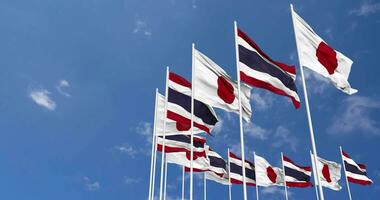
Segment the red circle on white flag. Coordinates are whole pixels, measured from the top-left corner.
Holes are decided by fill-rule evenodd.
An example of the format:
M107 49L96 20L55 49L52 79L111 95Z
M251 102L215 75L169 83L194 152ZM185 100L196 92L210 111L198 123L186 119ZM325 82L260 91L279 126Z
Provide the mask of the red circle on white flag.
M316 55L318 59L318 60L326 69L330 75L333 74L338 66L338 61L336 55L337 55L334 49L329 46L324 42L322 41L318 46L317 50L316 51Z
M332 182L330 175L329 168L327 164L324 164L322 170L322 174L324 178L325 178L328 183Z
M277 174L275 172L272 167L268 166L270 167L267 167L267 175L270 180L272 183L276 183L277 178Z
M217 80L218 87L217 92L218 95L225 103L230 104L234 102L235 98L234 92L234 88L232 84L227 81L224 77L220 76Z

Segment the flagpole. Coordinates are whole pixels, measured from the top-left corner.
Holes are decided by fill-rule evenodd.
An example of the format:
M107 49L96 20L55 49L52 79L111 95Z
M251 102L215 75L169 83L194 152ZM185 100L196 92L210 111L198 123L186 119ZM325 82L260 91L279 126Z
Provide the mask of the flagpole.
M155 143L154 150L155 148L154 153L154 157L153 170L152 185L152 189L151 200L155 199L154 198L155 192L155 183L156 171L157 155L157 136L155 133L154 142Z
M230 170L230 156L229 158L230 151L228 147L228 156L227 154L228 162L228 171L229 183L228 188L229 186L229 200L232 200L232 193L231 188L232 190L231 186L232 188L231 182L231 178L230 173L231 175Z
M305 102L307 115L309 128L310 135L311 139L312 147L313 152L314 162L317 163L317 152L314 135L312 122L310 110L309 105L307 90L306 85L305 78L303 70L303 66L301 62L300 57L299 46L297 40L297 34L295 30L295 26L293 12L294 12L292 3L290 4L292 15L291 13L292 18L294 31L296 44L297 48L298 57L301 74L302 83L303 87ZM320 196L321 200L324 200L324 198L322 186L320 183L320 179L319 172L320 171L316 170L317 180L319 191Z
M165 152L165 144L166 120L167 109L168 95L168 87L169 71L169 67L167 67L166 71L166 75L165 92L165 98L164 115L163 132L162 153L161 151L161 167L160 184L160 191L159 200L163 200L162 196L163 190L164 169L165 157L164 158Z
M285 194L286 200L288 200L288 194L286 182L286 176L284 164L283 154L281 151L282 166L283 174L284 178L284 182Z
M239 110L239 117L240 133L241 153L242 161L243 165L242 169L243 179L243 192L244 200L247 200L247 191L245 167L245 154L244 149L245 151L244 144L244 137L243 128L242 113L241 94L241 93L240 72L238 63L239 61L238 45L237 38L237 23L238 22L234 21L235 45L236 62L237 74L238 90Z
M154 118L153 124L152 141L151 159L150 173L149 186L149 195L148 199L152 200L152 190L154 186L153 181L153 175L154 177L153 171L154 155L155 149L154 151L155 146L155 142L156 128L157 109L158 93L158 88L156 88L155 95L155 101Z
M207 200L207 183L206 176L206 172L202 173L204 174L204 181L203 179L204 183L204 200Z
M254 158L255 172L255 178L256 180L255 181L256 185L255 183L256 187L255 186L256 189L256 200L259 200L259 192L258 188L257 175L256 170L257 172L256 167L256 155L254 151Z
M184 184L185 186L185 166L183 166L182 169L182 200L184 200L184 195L185 189Z
M191 127L191 142L190 167L190 200L193 200L193 135L194 133L193 134L194 125L193 127L194 121L194 90L195 92L194 81L195 74L194 65L194 55L195 45L196 44L192 43L192 73L191 78L192 82L191 97Z
M346 171L345 163L343 157L343 153L341 145L340 147L340 152L342 161L343 167L345 174L345 178L347 186L348 193L349 197L350 200L352 200L352 198L349 184Z
M317 187L318 187L316 181L317 183L316 173L316 169L315 165L316 166L313 159L312 154L312 153L313 152L309 151L312 164L313 176L314 182L314 186L316 194L316 199L319 200L318 190Z
M168 164L167 159L165 154L165 171L164 186L164 200L166 200L167 194L166 196L167 186L167 172Z

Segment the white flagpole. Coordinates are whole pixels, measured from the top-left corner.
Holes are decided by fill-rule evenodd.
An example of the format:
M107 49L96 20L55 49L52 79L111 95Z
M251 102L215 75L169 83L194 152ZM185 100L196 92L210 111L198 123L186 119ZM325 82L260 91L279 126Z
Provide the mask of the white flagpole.
M237 23L238 22L234 21L235 45L236 63L237 73L238 91L239 109L239 113L240 133L241 153L241 154L243 165L242 169L243 177L243 192L244 200L247 200L247 189L246 180L245 165L244 138L243 127L242 110L241 97L241 93L240 72L238 63L239 63L238 43L237 41L238 39L237 27Z
M228 157L227 155L228 161L228 169L229 183L228 188L229 186L229 200L232 200L232 195L231 186L232 188L231 182L231 178L230 173L231 175L230 170L230 155L229 157L230 151L228 147Z
M204 183L204 200L207 200L207 183L206 176L206 172L203 173L204 177L204 181L203 179Z
M195 71L194 64L194 55L195 45L196 44L192 43L192 75L191 79L192 84L191 95L191 133L191 142L190 167L190 200L193 200L193 138L194 130L193 132L194 126L193 128L194 120L194 93L195 89L194 84Z
M316 170L316 165L313 158L312 153L313 152L309 151L312 164L313 176L314 182L314 186L316 194L316 199L319 200L317 181L316 174L317 168Z
M155 183L156 171L157 155L157 136L155 136L154 139L155 144L154 149L155 149L154 152L154 157L153 170L152 185L152 189L151 200L153 200L155 195Z
M184 195L185 189L184 184L185 186L185 166L183 166L182 169L182 200L184 200Z
M168 168L167 170L168 166L166 155L165 156L165 170L164 185L164 195L163 199L166 200L167 194L166 196L167 186L167 174Z
M157 110L158 92L158 88L156 88L155 97L154 121L153 124L152 142L151 160L150 173L149 193L149 195L148 199L152 200L152 192L154 187L153 178L155 176L154 169L155 155L154 157L155 151L155 144L156 128Z
M343 157L343 153L342 148L340 145L340 150L341 156L343 167L345 174L345 178L347 186L348 194L349 195L349 199L352 200L352 198L349 184L346 171L345 163Z
M163 132L162 153L161 151L161 166L160 185L160 191L159 200L163 200L163 194L162 196L163 190L164 173L165 153L165 144L166 120L167 107L168 97L168 87L169 71L169 67L167 67L166 71L166 75L165 92L165 98L164 115Z
M307 115L309 128L312 146L314 160L316 164L317 162L317 152L314 135L312 122L310 110L309 106L307 90L306 85L305 78L303 70L303 65L301 62L300 57L299 46L297 40L297 35L295 27L294 19L293 12L294 14L293 6L294 5L290 4L292 15L293 26L294 30L295 38L297 49L299 63L301 74L302 83L303 87L305 102ZM319 191L320 196L321 200L324 200L324 198L322 186L320 183L320 178L318 170L316 170L317 180Z
M259 187L258 189L257 175L256 170L257 172L256 168L257 164L256 166L256 155L254 151L254 158L255 172L255 177L256 181L255 179L256 187L255 186L256 190L256 200L259 200L259 189L258 191Z
M284 178L284 182L285 194L286 200L288 200L288 193L287 189L286 180L285 176L286 176L284 164L283 154L281 151L282 166L283 174Z

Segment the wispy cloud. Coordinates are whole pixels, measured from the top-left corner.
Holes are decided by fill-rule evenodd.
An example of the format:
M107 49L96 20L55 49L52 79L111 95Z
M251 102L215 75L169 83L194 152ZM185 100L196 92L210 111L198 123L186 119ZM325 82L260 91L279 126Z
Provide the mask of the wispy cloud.
M350 10L349 13L352 14L359 16L367 16L371 14L374 14L380 11L380 3L373 3L370 1L363 1L359 7L360 8Z
M365 133L375 135L379 135L380 133L379 123L370 116L372 115L376 109L376 113L380 108L380 100L376 100L368 97L360 96L351 96L343 100L343 105L339 113L334 116L331 124L328 129L328 133L337 135L342 134L352 133L353 131L357 131L361 133Z
M127 184L136 184L141 182L141 178L136 178L128 177L124 177L124 182Z
M252 123L245 123L244 126L244 133L248 134L247 135L257 139L264 140L265 140L269 137L267 136L271 133L269 131L263 128L256 124Z
M269 94L269 92L265 91L254 90L251 96L251 100L253 101L253 106L252 106L254 110L263 111L264 111L272 107L274 100L273 94Z
M296 151L297 146L299 141L298 140L288 129L282 126L278 126L276 130L273 137L273 141L272 146L278 148L286 146L290 148L291 150Z
M309 91L314 94L325 94L326 89L328 88L330 83L328 79L308 69L307 68L304 72L305 78L307 83L306 83L308 90ZM299 79L296 79L300 82L302 81L300 77Z
M85 189L89 191L96 191L100 189L100 183L97 181L92 181L89 177L85 176L84 175L83 180L85 185Z
M261 192L264 195L272 195L270 196L276 195L280 196L281 194L282 198L285 194L284 188L283 187L279 188L281 187L266 187L262 189ZM292 194L288 189L288 196L292 196Z
M72 96L71 95L63 90L65 90L65 89L70 87L70 85L68 81L66 80L60 80L57 86L56 87L57 91L62 95L68 97Z
M147 37L148 37L148 38L152 36L152 33L150 29L145 21L141 19L136 19L135 22L135 24L132 32L135 34L142 34Z
M50 92L48 90L41 88L39 89L30 89L29 93L29 97L38 105L43 107L51 111L54 111L56 108L56 103L52 100L50 96Z
M145 137L146 137L147 140L150 144L152 141L153 127L152 123L148 122L140 122L138 126L135 128L135 132Z
M121 153L125 154L132 158L136 157L135 156L138 152L138 151L134 149L131 145L127 144L123 144L121 145L115 146L114 148Z

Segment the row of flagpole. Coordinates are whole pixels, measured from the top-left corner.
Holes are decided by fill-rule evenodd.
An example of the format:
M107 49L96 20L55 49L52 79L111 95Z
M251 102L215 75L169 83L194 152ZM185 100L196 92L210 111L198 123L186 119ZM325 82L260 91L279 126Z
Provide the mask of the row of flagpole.
M303 64L300 58L300 47L298 43L296 30L294 19L294 14L293 5L290 5L292 15L292 19L296 44L303 89L304 95L305 105L310 137L312 149L312 162L315 182L318 186L318 189L316 193L317 199L324 200L322 185L320 181L320 174L319 170L315 170L318 156L314 134L312 119L308 97L307 87L303 69ZM239 112L240 147L241 151L242 163L245 164L245 155L243 122L241 92L241 83L239 67L238 36L237 22L235 20L234 24L235 46L235 52L237 75L238 94ZM162 146L163 152L161 155L161 162L159 200L166 200L166 177L167 163L165 153L165 143L166 121L163 122L163 141ZM155 113L154 120L154 130L152 144L151 170L149 184L149 198L154 199L154 189L155 181L156 163L157 151L152 149L157 149L156 125L157 121L157 117ZM194 99L195 87L191 87L191 132L190 169L190 175L189 192L190 200L193 200L193 159L194 155L193 151L194 119ZM247 193L246 172L245 167L242 167L243 181L243 199L247 200ZM167 67L166 74L165 97L165 103L164 112L167 113L168 91L168 85L169 67ZM194 57L195 45L193 42L192 47L192 73L191 78L193 84L194 81L195 74L194 65ZM185 169L183 167L182 178L182 199L184 199L185 186L184 188ZM204 199L206 199L206 176L204 176ZM352 199L346 175L347 188L350 200ZM288 199L286 182L285 185L285 191L286 199ZM229 199L231 200L231 186L229 186ZM258 191L258 187L256 187L256 198L259 199ZM281 157L283 161L283 156L281 152ZM156 107L157 105L157 97L156 99Z

